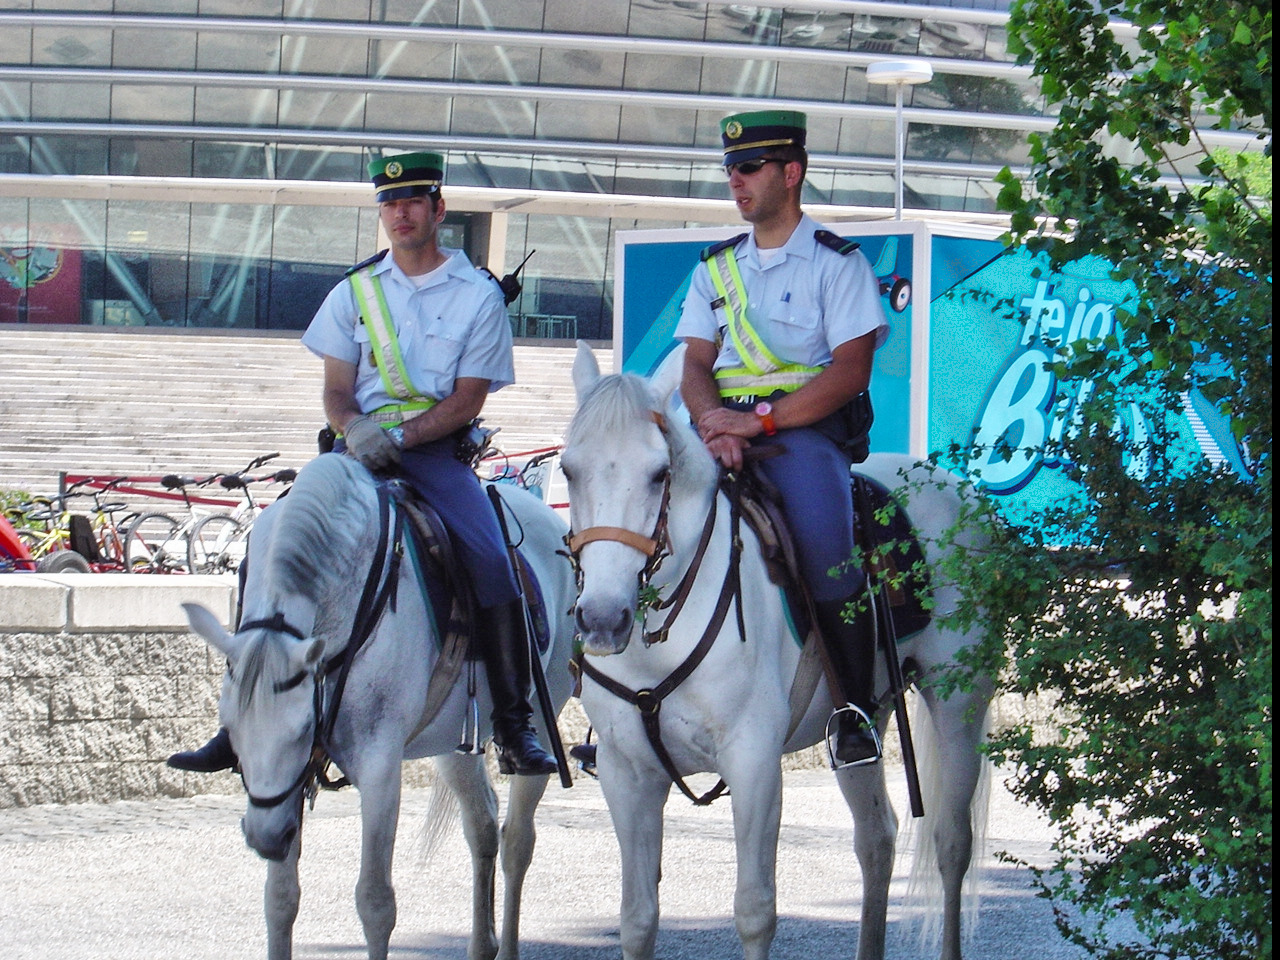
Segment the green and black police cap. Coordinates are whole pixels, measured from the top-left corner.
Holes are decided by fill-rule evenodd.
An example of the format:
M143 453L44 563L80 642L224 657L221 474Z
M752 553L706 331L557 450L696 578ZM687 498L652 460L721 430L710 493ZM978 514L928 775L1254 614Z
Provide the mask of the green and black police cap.
M770 151L786 146L805 147L806 116L803 112L782 110L767 110L735 114L724 118L720 122L725 165L747 161L769 155Z
M438 193L443 182L444 172L444 159L439 153L415 152L390 156L368 163L368 172L374 186L376 199L379 203L408 197Z

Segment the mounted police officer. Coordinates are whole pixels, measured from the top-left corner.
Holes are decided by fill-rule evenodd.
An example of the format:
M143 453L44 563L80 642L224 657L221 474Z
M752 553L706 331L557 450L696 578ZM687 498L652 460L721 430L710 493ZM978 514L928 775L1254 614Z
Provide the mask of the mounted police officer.
M447 211L442 194L444 159L435 153L410 153L378 159L369 165L382 224L392 247L356 267L329 293L301 340L324 361L323 405L329 426L336 435L335 452L345 451L373 471L397 469L437 512L452 538L454 552L470 576L479 608L474 633L485 663L493 702L494 737L505 772L542 776L556 771L557 763L539 744L528 696L531 678L530 648L521 601L497 517L469 463L458 458L458 436L479 415L488 394L514 382L511 330L502 289L489 273L472 265L463 252L440 247L438 231ZM170 757L170 766L202 771L230 768L236 760L224 730L202 749Z
M807 167L805 114L793 111L760 111L730 116L721 121L724 165L732 198L751 231L707 249L692 279L676 334L686 345L681 397L710 453L727 469L740 470L747 447L762 447L777 455L760 458L756 466L778 490L840 690L848 705L837 709L834 756L840 765L877 762L882 752L873 724L874 631L869 610L858 607L865 579L859 565L850 562L854 547L850 463L865 459L871 407L867 395L874 353L888 335L877 279L865 256L802 212L800 198Z

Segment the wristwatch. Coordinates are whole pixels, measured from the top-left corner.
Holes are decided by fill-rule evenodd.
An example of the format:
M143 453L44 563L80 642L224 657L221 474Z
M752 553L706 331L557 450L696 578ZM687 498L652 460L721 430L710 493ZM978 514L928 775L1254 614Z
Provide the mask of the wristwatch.
M397 425L386 429L386 433L397 447L404 448L404 431L402 426Z
M773 416L773 408L771 403L763 401L755 405L754 412L761 424L763 432L767 436L772 436L776 435L777 431Z

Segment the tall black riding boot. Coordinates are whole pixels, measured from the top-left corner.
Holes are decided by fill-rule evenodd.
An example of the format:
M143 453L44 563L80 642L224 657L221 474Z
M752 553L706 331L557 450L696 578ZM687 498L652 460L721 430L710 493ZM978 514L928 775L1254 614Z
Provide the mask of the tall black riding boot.
M187 771L207 773L233 769L238 765L238 758L231 744L227 728L220 728L213 738L199 749L175 753L167 759L167 765L173 768Z
M847 601L818 601L815 605L819 623L838 682L847 703L857 709L837 708L837 731L834 758L840 765L872 764L881 758L882 751L875 725L874 681L876 644L873 617L869 607L851 613L851 623L843 617Z
M482 648L494 710L492 714L495 743L499 749L499 768L502 773L522 775L547 775L558 771L557 762L541 746L532 723L533 712L529 700L531 677L530 644L526 636L524 612L520 599L479 611L479 640Z

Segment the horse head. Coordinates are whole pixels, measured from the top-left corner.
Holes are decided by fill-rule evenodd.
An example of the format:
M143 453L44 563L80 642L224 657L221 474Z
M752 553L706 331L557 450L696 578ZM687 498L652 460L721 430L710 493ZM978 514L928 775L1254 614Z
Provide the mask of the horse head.
M672 353L651 381L632 374L602 376L591 349L580 342L572 373L579 406L567 430L560 463L569 486L571 532L569 543L579 574L579 596L574 614L585 652L598 656L625 650L638 626L637 611L657 586L658 567L687 537L685 520L691 495L704 509L715 481L715 467L698 438L672 405L679 384L683 347Z
M323 661L325 641L306 637L282 618L272 623L250 622L233 634L225 630L212 613L199 604L183 604L192 629L228 660L219 706L220 720L228 732L239 759L239 770L250 802L241 824L248 846L267 860L284 860L299 830L303 785L309 780L317 721L315 696L317 672Z

